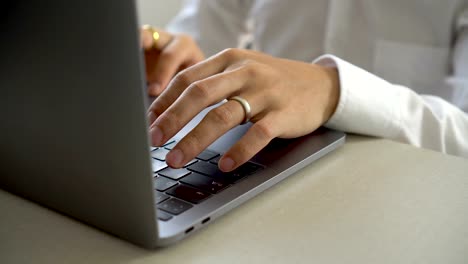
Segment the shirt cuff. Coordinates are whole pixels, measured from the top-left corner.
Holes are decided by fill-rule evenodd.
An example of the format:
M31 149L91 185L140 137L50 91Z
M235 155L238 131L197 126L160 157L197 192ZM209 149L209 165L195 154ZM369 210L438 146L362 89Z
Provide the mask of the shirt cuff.
M467 8L462 11L464 12L461 12L456 21L456 32L458 32L462 30L463 29L468 27L468 8Z
M388 138L397 138L401 121L399 106L399 90L395 86L380 78L333 55L323 55L312 62L327 67L336 67L339 75L340 93L340 98L336 110L332 116L324 126L334 129L355 133Z

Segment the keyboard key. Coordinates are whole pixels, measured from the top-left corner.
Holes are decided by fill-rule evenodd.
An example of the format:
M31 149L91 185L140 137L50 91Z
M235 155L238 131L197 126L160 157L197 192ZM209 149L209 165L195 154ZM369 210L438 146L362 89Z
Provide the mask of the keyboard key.
M161 161L165 161L165 158L169 150L168 150L164 148L159 148L151 152L151 156L156 159Z
M189 170L197 172L211 177L214 175L219 174L223 174L223 172L218 169L218 166L210 163L204 162L198 162L188 166L188 168Z
M161 210L157 210L157 217L159 220L166 221L170 220L172 217L171 215Z
M218 176L214 179L226 181L232 183L234 183L249 175L245 174L239 173L235 171L229 173L221 175L216 175Z
M192 205L188 203L175 198L172 198L158 205L158 209L160 209L175 215L181 214L183 212L193 207Z
M263 166L250 162L248 162L242 165L233 172L236 173L248 175L251 175L263 169Z
M175 169L168 167L158 172L159 175L174 179L175 180L177 180L191 173L190 171L184 168L179 169Z
M206 192L195 188L180 184L172 188L168 191L166 193L176 197L192 203L199 203L204 200L208 197L210 196L210 194Z
M188 167L189 170L200 173L202 174L220 181L231 183L238 181L244 177L252 174L263 168L259 165L249 162L245 164L233 171L228 173L225 173L219 170L217 165L211 163L205 162L198 162Z
M219 154L210 150L204 150L204 151L200 153L197 157L199 159L205 161L211 160L213 158L219 156Z
M259 165L249 162L247 162L239 167L235 170L229 173L224 175L220 178L231 182L235 182L245 177L253 174L262 169L263 169L263 167Z
M169 196L161 192L157 192L159 191L155 192L155 200L156 204L158 204L170 198Z
M217 193L228 186L230 184L225 182L208 177L194 172L193 173L186 177L181 180L181 182L194 186L202 190L207 191L211 193Z
M217 165L218 164L221 157L221 155L220 155L208 161L211 163Z
M220 170L219 169L217 165L211 163L205 162L198 162L188 167L189 170L205 175L214 179L230 183L232 183L236 181L241 178L240 175L235 174L235 177L233 177L232 173L225 173Z
M199 161L196 159L194 159L190 161L184 166L185 168Z
M155 188L159 191L164 191L172 187L177 184L177 182L164 177L158 177L153 179L153 183Z
M167 143L166 143L163 147L170 150L176 145L176 142L175 141L171 141Z
M154 159L152 159L152 166L153 172L156 172L161 170L167 167L168 167L166 163L163 161L158 160Z

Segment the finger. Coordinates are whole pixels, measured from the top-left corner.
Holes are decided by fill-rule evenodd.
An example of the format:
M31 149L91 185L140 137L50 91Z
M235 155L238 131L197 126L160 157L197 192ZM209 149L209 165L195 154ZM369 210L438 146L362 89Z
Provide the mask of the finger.
M151 69L147 69L151 72L147 72L147 76L148 82L152 85L152 89L149 90L149 93L153 96L157 96L166 87L170 80L176 73L181 66L186 61L188 56L187 51L180 46L180 42L174 41L170 43L161 51L157 59L157 64Z
M152 104L148 110L148 116L150 124L154 122L158 116L162 114L182 93L188 87L195 81L201 80L224 71L228 63L222 56L214 56L189 68L178 73L172 80L167 87Z
M223 72L200 81L195 82L165 111L157 118L151 126L151 136L153 144L157 146L162 144L172 137L200 112L208 106L218 102L236 92L240 90L245 86L248 79L243 77L245 74L243 69L238 69L227 72ZM243 113L242 107L237 103L238 112ZM237 124L241 123L238 120Z
M239 124L244 119L244 112L236 101L231 100L218 107L211 110L195 128L182 139L180 141L169 153L166 158L166 161L169 166L176 168L180 168L186 164L200 153L218 138L222 136L226 132Z
M176 145L168 156L167 161L170 166L177 168L182 166L194 158L221 136L234 127L240 124L245 117L245 113L241 104L234 100L228 100L226 103L210 111L199 124ZM266 105L259 94L252 94L252 96L246 95L241 96L256 106L253 110L253 115L259 115L265 109Z
M144 50L149 50L155 48L159 50L163 49L171 40L173 36L169 33L165 31L154 28L155 31L157 35L157 40L155 44L155 39L153 35L155 33L151 31L152 30L142 28L140 32L140 38L141 44Z
M189 85L195 81L200 80L221 72L225 70L229 65L233 65L235 61L239 60L245 55L246 51L237 49L227 49L196 65L177 74L175 78L173 78L168 87L152 104L148 111L148 116L151 123L176 100Z
M279 134L278 126L275 125L277 118L277 113L269 113L264 118L253 124L242 138L223 155L219 162L219 169L225 172L232 171L249 160L269 143L273 139Z
M148 89L148 95L152 97L155 97L159 95L163 90L163 88L159 83L153 82L154 83L149 83L148 86L147 91Z

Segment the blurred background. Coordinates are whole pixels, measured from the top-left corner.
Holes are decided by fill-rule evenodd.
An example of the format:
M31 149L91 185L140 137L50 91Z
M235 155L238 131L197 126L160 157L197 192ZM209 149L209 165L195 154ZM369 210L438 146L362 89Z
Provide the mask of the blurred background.
M161 28L165 27L168 22L175 16L181 7L183 0L137 0L138 11L139 15L140 24L149 24Z

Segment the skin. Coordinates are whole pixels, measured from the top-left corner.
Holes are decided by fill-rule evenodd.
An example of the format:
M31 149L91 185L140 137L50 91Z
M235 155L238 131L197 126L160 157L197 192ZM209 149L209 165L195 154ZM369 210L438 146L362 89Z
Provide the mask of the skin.
M178 35L174 35L162 30L156 29L160 36L160 38L155 45L154 41L150 32L142 29L140 34L141 40L140 40L145 51L145 57L146 73L148 85L148 93L152 96L158 96L167 86L169 82L174 76L178 72L191 66L205 59L203 52L198 47L191 37L183 34Z
M197 114L207 107L232 96L239 96L248 101L251 107L253 124L244 136L227 151L220 160L219 168L226 172L233 170L250 159L274 138L292 138L309 134L326 122L335 111L339 96L339 83L337 70L313 64L278 58L259 52L240 49L227 49L203 61L203 55L195 42L186 36L167 37L167 43L159 49L160 55L156 59L145 54L147 60L153 64L147 64L148 81L160 85L157 89L148 91L158 95L148 111L151 138L154 146L161 146L170 139ZM243 121L245 113L243 108L236 100L229 100L220 106L211 110L202 121L169 152L166 158L168 165L174 168L181 168L223 134ZM143 48L150 50L153 45L151 35L144 31L142 35ZM163 56L168 52L173 55Z

